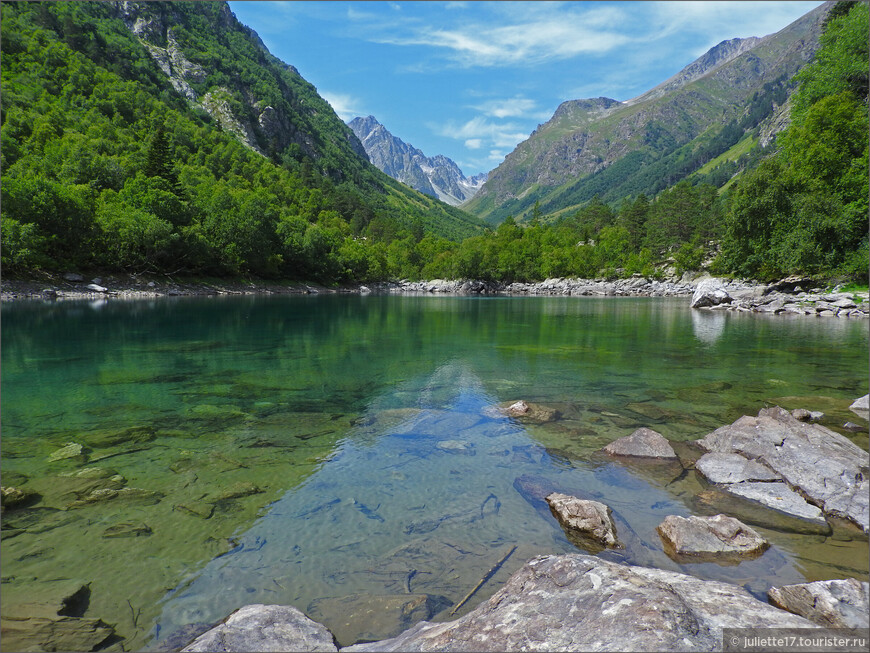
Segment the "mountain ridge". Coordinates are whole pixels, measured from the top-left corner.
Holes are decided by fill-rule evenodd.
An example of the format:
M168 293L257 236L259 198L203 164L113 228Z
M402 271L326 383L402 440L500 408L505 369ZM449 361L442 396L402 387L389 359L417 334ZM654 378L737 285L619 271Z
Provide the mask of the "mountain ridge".
M386 174L420 192L437 198L453 206L457 206L473 197L486 179L487 173L466 177L457 164L449 158L440 154L430 157L426 156L422 151L390 133L373 115L365 117L357 117L347 123L361 143L371 163Z

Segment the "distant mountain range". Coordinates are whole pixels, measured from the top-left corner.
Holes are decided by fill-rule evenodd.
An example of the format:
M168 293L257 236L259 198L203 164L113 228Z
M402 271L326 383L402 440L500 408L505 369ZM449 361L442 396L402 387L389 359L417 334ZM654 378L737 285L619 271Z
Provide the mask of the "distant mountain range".
M672 77L647 92L627 102L601 98L568 101L559 106L551 119L539 127L492 171L482 189L462 208L495 225L509 215L528 218L536 203L544 215L558 215L583 205L597 195L607 203L644 193L650 196L688 177L702 181L718 165L717 187L737 171L739 156L770 142L788 123L788 98L793 88L791 77L814 56L824 19L834 2L825 3L773 35L723 41Z
M428 157L420 150L396 137L371 115L364 118L360 117L354 118L348 124L362 144L372 164L388 175L418 191L437 198L446 203L455 206L472 198L486 181L488 173L483 173L467 178L455 162L443 155Z

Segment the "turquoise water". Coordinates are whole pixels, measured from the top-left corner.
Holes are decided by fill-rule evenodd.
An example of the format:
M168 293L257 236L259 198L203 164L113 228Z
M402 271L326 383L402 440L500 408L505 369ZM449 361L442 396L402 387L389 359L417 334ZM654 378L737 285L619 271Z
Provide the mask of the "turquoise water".
M122 638L111 646L118 650L157 646L188 625L214 622L245 603L291 603L332 627L342 644L388 635L395 624L348 619L349 608L378 597L429 596L429 616L441 620L515 544L518 548L457 615L475 607L533 554L577 551L530 488L553 488L604 501L617 513L624 550L600 554L611 559L668 568L744 585L759 596L771 585L868 574L867 539L841 524L829 536L794 532L760 516L760 529L774 545L762 557L736 565L676 564L664 554L654 527L668 514L689 515L703 510L696 497L705 489L690 469L619 464L595 453L609 442L645 425L682 444L767 405L823 410L828 427L859 420L847 406L867 390L868 331L866 321L698 312L688 309L686 299L322 296L310 297L207 298L129 302L3 305L2 371L3 485L38 492L42 500L3 514L3 605L24 601L34 585L65 577L92 582L87 616L112 624ZM539 424L508 419L492 407L520 399L560 411L559 419ZM83 447L79 455L50 461L69 442ZM678 451L687 462L699 454L678 443ZM847 435L866 449L866 432Z

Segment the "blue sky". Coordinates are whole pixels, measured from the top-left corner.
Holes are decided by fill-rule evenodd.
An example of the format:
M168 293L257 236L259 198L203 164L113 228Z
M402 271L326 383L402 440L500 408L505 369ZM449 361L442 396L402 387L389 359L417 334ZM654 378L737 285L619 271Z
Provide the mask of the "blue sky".
M549 119L563 100L604 96L623 101L635 97L668 78L722 40L738 37L761 36L776 32L822 3L818 1L536 2L403 2L231 1L229 5L240 21L254 29L274 55L297 68L344 120L373 114L390 132L431 156L442 153L457 162L467 176L491 170L539 125Z

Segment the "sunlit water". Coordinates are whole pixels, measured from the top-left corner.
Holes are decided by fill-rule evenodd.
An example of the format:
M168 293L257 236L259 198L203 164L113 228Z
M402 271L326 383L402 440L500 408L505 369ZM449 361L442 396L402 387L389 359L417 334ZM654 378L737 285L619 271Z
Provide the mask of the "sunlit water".
M442 619L515 545L517 549L456 615L472 609L533 555L577 551L533 491L555 489L602 501L614 509L624 549L599 554L609 559L664 568L743 585L761 598L771 584L868 575L867 540L854 529L837 525L831 536L803 533L757 511L748 515L773 545L761 558L736 564L676 564L665 555L655 528L666 515L711 512L695 498L705 488L693 471L670 465L635 465L611 461L596 451L640 426L650 426L679 444L768 405L823 410L828 427L861 420L847 410L852 399L866 393L868 338L866 321L691 312L685 299L494 298L325 296L3 306L2 484L40 492L42 502L3 514L3 603L24 601L33 585L65 577L92 582L88 616L113 625L122 637L112 648L153 648L191 624L210 624L248 603L291 603L332 628L341 644L391 635L396 621L354 618L353 611L373 598L429 595L429 618ZM492 406L520 399L558 409L562 418L543 424L522 423L500 415ZM118 473L125 487L160 493L76 505L95 488L108 487ZM84 444L83 457L48 461L66 443ZM676 445L686 462L700 455L687 445ZM866 449L866 432L847 436Z

